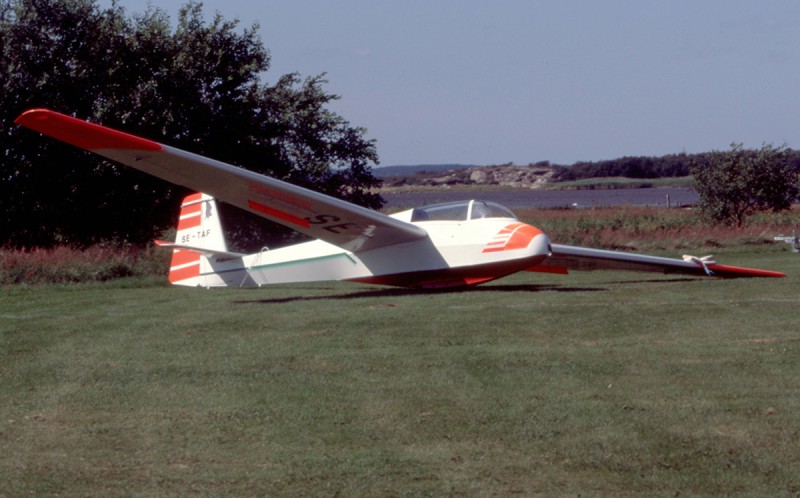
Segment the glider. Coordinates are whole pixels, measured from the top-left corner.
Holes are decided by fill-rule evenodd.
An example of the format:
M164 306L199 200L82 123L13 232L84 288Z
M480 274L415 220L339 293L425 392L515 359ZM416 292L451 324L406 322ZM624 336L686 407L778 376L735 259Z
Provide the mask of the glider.
M519 221L511 211L495 203L477 200L433 205L386 215L260 174L142 138L44 109L31 109L18 117L15 123L200 193L188 196L182 204L175 243L157 242L173 251L168 280L177 285L212 287L223 286L256 286L277 283L338 280L418 288L438 288L476 285L522 271L562 273L573 270L613 269L724 277L784 277L780 272L720 265L709 257L676 259L555 244L540 229ZM310 236L316 240L248 255L228 251L214 200L219 199Z

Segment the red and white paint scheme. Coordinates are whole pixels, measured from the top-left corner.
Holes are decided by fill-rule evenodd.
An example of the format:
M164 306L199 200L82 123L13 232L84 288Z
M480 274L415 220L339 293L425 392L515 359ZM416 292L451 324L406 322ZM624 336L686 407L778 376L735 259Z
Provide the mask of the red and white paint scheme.
M201 193L188 196L182 204L175 243L158 242L173 251L169 280L176 285L211 287L224 286L258 286L267 284L329 280L341 280L418 288L432 288L476 285L522 271L565 273L570 269L583 270L611 269L728 277L783 277L780 272L719 265L709 257L676 259L555 244L540 229L519 221L513 213L498 204L476 200L434 205L386 215L247 170L45 109L32 109L19 116L15 123ZM252 254L233 253L227 249L214 199L216 198L313 237L312 241Z

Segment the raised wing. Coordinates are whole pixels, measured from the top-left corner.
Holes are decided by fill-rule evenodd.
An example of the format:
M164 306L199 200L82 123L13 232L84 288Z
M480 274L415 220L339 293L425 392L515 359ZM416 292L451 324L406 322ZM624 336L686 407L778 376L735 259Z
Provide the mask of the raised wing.
M132 167L165 180L206 194L306 234L354 252L358 252L420 239L427 236L426 231L418 226L395 219L371 210L238 167L48 110L34 109L25 112L17 118L16 123L44 134Z
M541 264L527 270L554 273L565 273L569 270L623 270L653 272L672 274L705 275L724 277L785 277L784 273L765 270L745 268L718 264L708 256L701 258L686 256L682 259L677 259L614 251L595 249L565 245L551 244L551 256Z

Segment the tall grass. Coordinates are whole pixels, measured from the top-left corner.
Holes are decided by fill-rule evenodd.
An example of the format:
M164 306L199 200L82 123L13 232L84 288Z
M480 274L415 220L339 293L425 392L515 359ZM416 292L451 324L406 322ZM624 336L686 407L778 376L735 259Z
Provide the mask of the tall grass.
M778 235L791 233L800 223L800 206L783 213L761 213L752 217L746 225L740 228L709 224L701 219L693 209L669 209L653 207L622 206L587 209L573 209L517 210L521 219L544 230L555 243L587 246L612 249L648 251L668 251L688 249L709 249L730 248L743 246L780 247L773 239Z
M119 247L108 245L97 245L82 249L65 246L51 248L15 249L0 249L0 285L21 284L72 283L106 281L121 278L166 275L170 252L162 249L129 246Z

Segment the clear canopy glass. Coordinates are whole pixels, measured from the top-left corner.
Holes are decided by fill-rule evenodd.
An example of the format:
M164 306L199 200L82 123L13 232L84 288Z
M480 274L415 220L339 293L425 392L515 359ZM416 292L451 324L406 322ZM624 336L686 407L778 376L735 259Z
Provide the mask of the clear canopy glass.
M513 212L499 204L492 202L477 200L472 200L468 201L461 201L430 205L419 208L415 208L412 212L411 222L428 221L464 221L487 218L506 218L517 219Z

